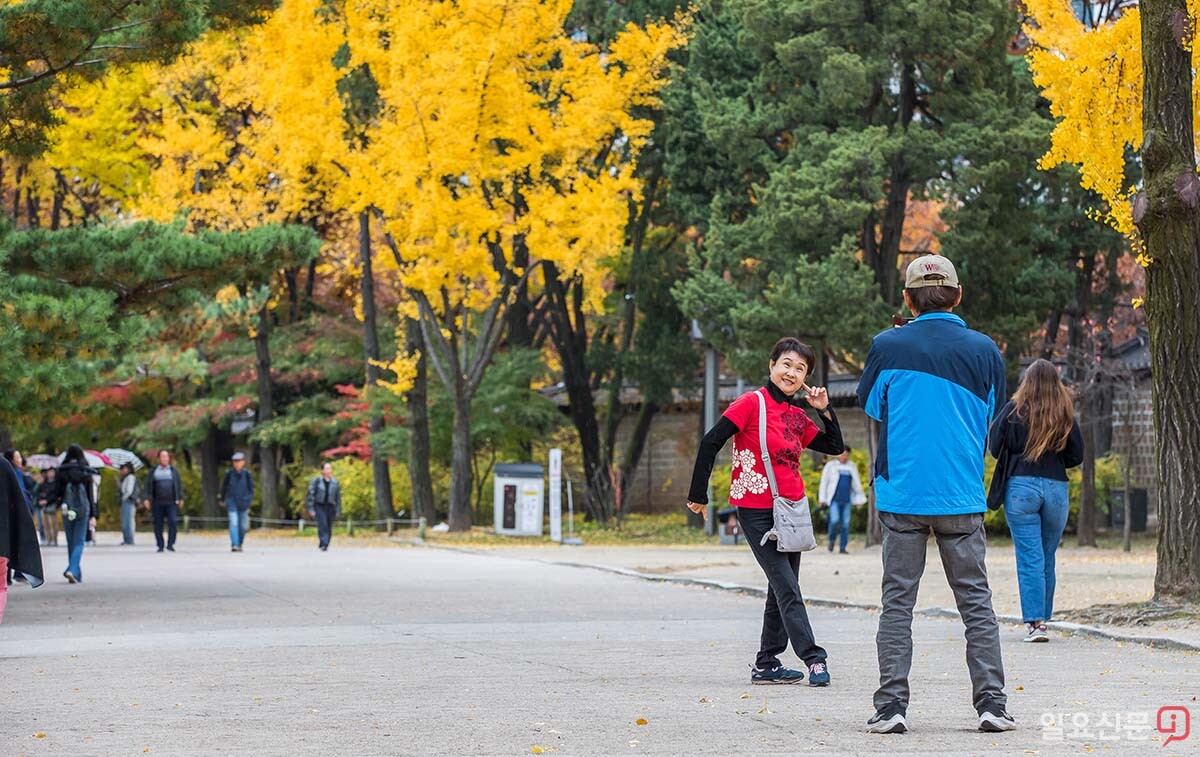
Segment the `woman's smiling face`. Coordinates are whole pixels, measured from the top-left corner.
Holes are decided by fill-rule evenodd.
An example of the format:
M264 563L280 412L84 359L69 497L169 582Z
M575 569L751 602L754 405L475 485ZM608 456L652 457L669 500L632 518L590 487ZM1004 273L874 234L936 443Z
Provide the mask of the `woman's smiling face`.
M770 378L773 384L785 394L790 396L800 390L806 379L809 367L804 358L794 351L788 351L781 354L778 359L769 364Z

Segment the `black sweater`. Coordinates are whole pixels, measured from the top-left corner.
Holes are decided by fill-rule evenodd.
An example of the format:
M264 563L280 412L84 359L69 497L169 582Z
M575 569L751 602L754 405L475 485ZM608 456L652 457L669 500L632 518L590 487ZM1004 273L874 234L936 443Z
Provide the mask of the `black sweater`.
M1038 477L1061 481L1067 481L1066 469L1081 465L1084 449L1083 438L1077 421L1073 421L1073 426L1064 448L1056 452L1048 452L1036 460L1030 461L1023 457L1029 434L1029 426L1016 415L1014 402L1010 401L1004 406L989 430L988 443L989 450L993 457L998 457L1003 445L1008 447L1009 453L1020 457L1011 476Z
M723 415L701 440L693 472L688 500L697 504L708 504L707 487L717 455L729 439L741 429ZM824 454L837 455L844 451L844 444L838 421L834 410L830 407L818 414L824 427L819 431L807 448ZM767 388L770 395L776 402L787 402L792 405L804 408L809 406L799 391L790 397L786 395L772 383L768 381Z

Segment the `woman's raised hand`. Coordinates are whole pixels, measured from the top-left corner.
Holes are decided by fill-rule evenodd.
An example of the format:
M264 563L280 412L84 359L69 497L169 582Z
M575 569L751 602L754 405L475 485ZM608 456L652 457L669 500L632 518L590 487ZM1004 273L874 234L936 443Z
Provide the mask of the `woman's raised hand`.
M829 403L829 398L825 387L811 388L806 384L802 384L802 388L806 395L806 399L811 406L818 411L822 411L828 407Z

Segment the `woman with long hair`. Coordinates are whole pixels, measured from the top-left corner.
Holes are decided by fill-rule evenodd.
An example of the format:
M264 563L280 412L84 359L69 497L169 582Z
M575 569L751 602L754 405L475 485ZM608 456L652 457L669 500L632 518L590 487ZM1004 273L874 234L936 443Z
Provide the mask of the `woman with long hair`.
M1053 363L1039 359L1029 366L1012 400L1003 407L989 433L989 450L997 459L1005 449L1011 457L1011 474L1004 491L1004 507L1014 546L1023 619L1027 626L1026 642L1049 642L1045 622L1051 619L1055 586L1055 555L1067 521L1069 509L1067 469L1080 465L1083 457L1083 439L1074 411L1071 394L1063 384Z
M804 483L798 471L802 451L807 448L832 455L840 454L844 448L841 431L825 389L807 387L806 379L816 364L816 354L810 346L792 337L781 338L770 353L769 380L765 387L745 394L734 401L700 443L686 507L707 517L707 487L717 453L731 437L734 441L730 504L737 507L737 520L755 557L767 577L768 585L760 645L751 674L751 684L794 684L804 679L805 673L783 667L778 657L791 645L806 666L810 686L826 686L830 682L825 651L815 640L798 581L800 553L778 551L778 542L765 538L774 529L772 488L776 485L778 495L807 507ZM772 463L770 471L765 467L760 442L760 417L766 417L766 450ZM819 429L803 410L802 400L818 412L824 429Z
M68 567L62 574L70 584L82 581L81 561L85 542L89 528L95 529L98 510L93 489L93 478L98 473L88 466L84 450L77 444L70 444L55 480L57 487L53 500L62 503L63 530L66 535L68 550Z

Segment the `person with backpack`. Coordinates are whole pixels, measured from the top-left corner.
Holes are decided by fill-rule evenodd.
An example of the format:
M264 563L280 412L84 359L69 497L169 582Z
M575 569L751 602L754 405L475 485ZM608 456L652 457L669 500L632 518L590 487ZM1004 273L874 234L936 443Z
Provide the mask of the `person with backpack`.
M1028 367L1014 396L1002 409L989 433L989 451L998 461L991 484L995 493L1003 492L1003 504L1014 547L1023 619L1028 629L1024 642L1049 642L1045 622L1051 619L1056 581L1055 557L1067 520L1069 509L1067 469L1082 464L1084 449L1082 433L1074 414L1072 399L1052 363L1040 358Z
M43 570L36 529L28 509L19 475L15 468L5 460L0 460L0 622L2 622L7 599L9 569L21 575L30 586L35 588L43 583Z
M312 479L306 492L306 504L309 515L315 519L318 527L319 549L327 552L331 539L333 523L341 514L342 501L340 485L333 473L332 463L327 462L322 465L321 474Z
M871 733L902 733L908 730L909 678L912 662L912 618L919 585L925 569L928 538L932 532L965 629L967 661L979 730L990 732L1012 731L1017 725L1008 712L999 631L986 570L984 459L988 428L1006 393L1005 365L995 341L972 329L952 311L960 304L963 291L952 262L941 255L927 255L914 259L906 268L903 300L915 319L874 337L857 390L860 406L881 425L872 478L882 533L882 600L876 639L880 684L873 697L875 713L866 723Z
M163 448L158 454L159 464L147 473L144 482L144 505L151 507L157 548L157 552L169 551L173 552L177 534L177 519L179 510L184 504L182 481L179 471L171 462L171 452ZM164 544L163 530L164 522L168 529L167 539Z
M120 467L120 476L118 496L120 507L123 539L121 545L133 546L136 527L136 510L143 497L141 485L134 473L132 463L123 463Z
M734 442L729 503L737 507L737 521L768 582L759 649L750 673L751 685L792 684L802 681L806 673L784 667L779 658L790 644L807 669L809 686L828 686L830 682L826 650L817 644L799 584L800 550L816 548L804 483L798 470L804 448L837 456L844 448L841 430L824 388L810 389L805 382L818 360L811 346L789 336L776 343L769 359L769 380L763 388L745 394L735 400L700 442L686 505L692 512L707 516L707 488L717 454L731 437ZM805 412L801 400L817 411L824 427L821 431ZM795 543L783 543L799 535Z
M68 567L62 574L70 584L82 582L81 563L85 542L89 528L95 528L98 512L93 485L97 472L87 465L85 454L80 444L71 444L68 449L56 477L57 488L55 498L62 503L63 530L67 537L68 557Z
M232 552L242 552L244 539L249 529L249 514L254 495L255 485L253 476L245 467L245 453L237 452L231 457L232 469L226 472L220 491L220 499L227 511Z

